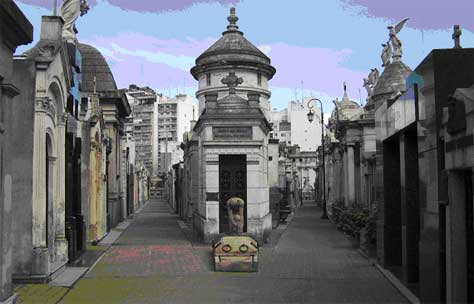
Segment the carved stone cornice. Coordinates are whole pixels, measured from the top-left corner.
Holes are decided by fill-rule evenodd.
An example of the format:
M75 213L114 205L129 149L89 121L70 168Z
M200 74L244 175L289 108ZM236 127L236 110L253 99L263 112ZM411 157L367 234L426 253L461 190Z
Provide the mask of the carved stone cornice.
M12 98L20 94L20 93L19 89L12 84L6 83L0 83L0 89L2 93L3 94L11 98Z

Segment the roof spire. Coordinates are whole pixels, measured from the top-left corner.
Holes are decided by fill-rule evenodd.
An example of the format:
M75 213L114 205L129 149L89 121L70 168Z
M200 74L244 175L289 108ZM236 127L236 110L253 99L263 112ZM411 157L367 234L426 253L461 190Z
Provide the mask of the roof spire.
M239 27L236 24L239 18L235 15L235 7L231 7L230 10L230 14L227 19L229 21L229 25L227 26L227 30L230 31L237 31Z
M344 93L342 102L348 102L350 101L347 93L347 85L345 81L343 83Z

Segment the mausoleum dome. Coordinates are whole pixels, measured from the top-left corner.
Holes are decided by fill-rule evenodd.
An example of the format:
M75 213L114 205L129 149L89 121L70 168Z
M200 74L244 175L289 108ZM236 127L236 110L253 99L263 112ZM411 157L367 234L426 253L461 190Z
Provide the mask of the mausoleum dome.
M339 102L336 100L338 114L335 108L331 114L331 119L336 121L338 117L340 121L355 120L359 119L363 112L364 111L360 105L356 102L349 99L346 89L346 87L344 84L344 95L342 101ZM339 117L336 116L339 115Z
M209 68L216 66L234 65L249 66L254 66L260 69L267 74L267 78L271 79L276 72L275 68L271 65L271 59L245 38L243 32L239 31L236 23L239 19L235 14L235 8L231 8L230 15L228 18L229 24L226 31L222 32L222 37L211 46L196 59L196 65L191 69L191 73L196 80L198 79L198 75Z
M81 54L82 60L82 65L81 70L82 76L81 87L81 91L85 93L90 93L94 92L94 76L96 79L96 93L108 95L117 94L117 87L112 73L103 55L95 48L86 44L79 43L78 48Z
M402 92L406 91L406 79L412 70L400 60L401 61L394 61L386 66L383 72L377 81L373 91L373 96L385 94L390 94L398 91Z

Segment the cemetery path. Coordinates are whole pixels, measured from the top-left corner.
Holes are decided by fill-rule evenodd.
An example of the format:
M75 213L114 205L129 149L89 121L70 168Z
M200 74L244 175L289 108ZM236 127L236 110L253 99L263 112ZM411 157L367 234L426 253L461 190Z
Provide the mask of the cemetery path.
M408 303L405 299L376 268L358 253L349 240L328 221L319 219L321 214L317 205L306 204L299 208L287 228L274 230L271 242L261 247L259 254L259 273L232 273L214 272L211 246L197 242L191 238L190 228L179 224L177 215L173 213L164 201L153 200L138 212L129 226L92 269L82 278L75 285L63 299L63 303L266 303Z

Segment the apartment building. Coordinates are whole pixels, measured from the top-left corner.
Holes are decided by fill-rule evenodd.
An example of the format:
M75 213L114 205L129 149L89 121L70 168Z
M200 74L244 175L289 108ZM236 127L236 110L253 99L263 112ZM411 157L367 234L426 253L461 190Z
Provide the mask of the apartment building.
M130 85L127 94L131 105L132 111L128 124L132 124L133 136L135 142L136 162L142 164L147 169L149 176L156 174L157 163L158 159L154 155L154 144L156 131L154 129L155 122L156 118L154 114L155 104L157 101L157 95L154 90L148 87L139 87L135 85Z
M190 121L197 118L198 114L196 102L192 97L184 94L179 94L172 98L164 96L160 96L159 101L155 106L157 115L157 135L158 167L158 172L163 173L168 172L172 164L177 163L183 159L183 152L180 148L183 138L184 132L190 131Z

